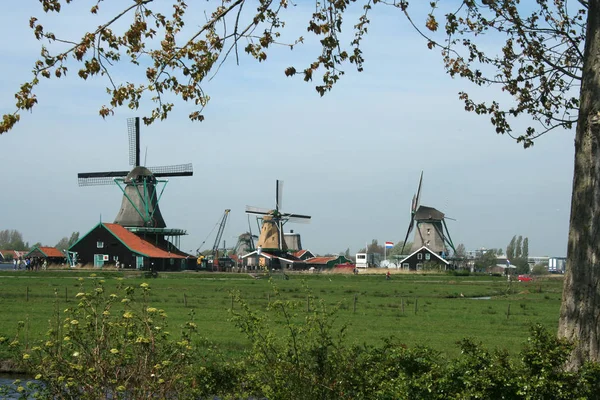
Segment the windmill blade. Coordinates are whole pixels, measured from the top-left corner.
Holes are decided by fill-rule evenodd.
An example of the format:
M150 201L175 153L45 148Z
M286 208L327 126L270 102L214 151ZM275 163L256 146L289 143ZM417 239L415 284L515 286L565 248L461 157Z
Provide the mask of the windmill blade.
M129 164L136 167L140 165L140 121L138 116L134 118L128 118L127 123L128 128L129 144Z
M276 209L277 211L281 210L282 206L283 185L283 180L277 180L276 183Z
M92 177L84 178L78 177L78 185L82 187L85 186L91 186L110 185L115 183L115 178L113 177L109 177L105 176L103 177Z
M413 199L413 207L412 212L415 213L418 208L420 204L420 199L422 187L423 173L423 171L422 171L420 176L418 188L415 196Z
M294 216L286 217L284 215L284 219L287 221L295 223L299 223L308 224L311 222L310 217L308 218L303 218Z
M281 219L277 219L275 222L276 227L278 231L278 246L279 250L283 250L283 243L284 237L283 228L283 224Z
M401 251L401 255L402 254L404 253L404 249L409 236L414 226L414 216L415 215L411 216L411 220L409 224L408 228L403 244Z
M307 220L311 220L311 216L298 214L292 213L283 213L282 216L283 217L288 219L291 218Z
M184 164L165 166L149 167L148 169L157 177L168 177L189 176L193 176L193 167L191 163L186 163L188 164Z
M129 173L129 171L108 171L106 172L94 172L82 173L78 173L78 179L87 178L122 178L126 177Z
M256 207L252 206L246 206L246 213L250 214L259 215L270 215L272 212L273 211L265 208Z

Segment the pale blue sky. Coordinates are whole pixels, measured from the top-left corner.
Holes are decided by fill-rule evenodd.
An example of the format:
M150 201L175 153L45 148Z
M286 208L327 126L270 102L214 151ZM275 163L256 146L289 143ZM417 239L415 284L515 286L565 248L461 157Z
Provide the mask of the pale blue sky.
M312 84L283 76L285 67L310 62L316 53L311 43L292 52L281 48L270 53L268 62L259 64L245 56L237 67L231 59L205 88L212 98L205 112L206 122L192 123L185 118L191 107L181 103L167 120L142 129L142 150L148 149L147 166L194 162L194 177L170 179L160 206L168 226L187 230L189 235L182 240L182 251L195 250L214 227L226 207L232 209L224 239L233 246L238 235L247 230L246 205L266 207L274 205L275 179L284 179L284 211L313 215L311 225L286 225L302 235L303 246L319 253L357 250L373 239L396 242L403 239L409 219L409 208L421 169L424 173L423 204L438 208L457 221L447 221L454 243L464 243L467 248L505 247L515 233L529 237L531 255L565 255L567 238L573 166L573 131L557 131L539 140L532 149L524 150L508 137L496 135L487 118L466 113L456 95L469 84L445 76L438 53L430 52L397 11L376 8L371 17L373 24L365 41L365 71L359 74L350 67L334 91L320 99ZM38 90L40 103L31 114L24 114L15 129L0 137L0 161L4 195L0 197L0 229L19 229L28 241L52 245L73 231L87 232L101 218L112 223L120 205L121 195L117 187L77 187L77 172L125 169L128 165L126 118L140 114L124 108L105 121L96 112L105 101L103 80L85 82L72 78L44 82ZM37 1L27 0L0 16L0 52L0 112L13 110L13 93L27 77L40 48L27 28L30 15L43 16ZM73 18L61 20L60 28L69 33L88 24L88 16L67 7ZM288 19L294 36L305 33L295 10ZM495 89L476 89L483 99L500 95ZM130 77L131 68L117 69L117 76ZM210 247L214 239L210 236L204 248Z

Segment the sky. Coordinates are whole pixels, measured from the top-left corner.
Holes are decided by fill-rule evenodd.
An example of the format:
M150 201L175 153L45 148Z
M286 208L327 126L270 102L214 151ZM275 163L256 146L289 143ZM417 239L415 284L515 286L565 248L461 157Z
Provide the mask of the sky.
M376 7L371 16L372 24L364 44L365 70L358 74L351 65L333 91L320 98L312 83L284 76L285 67L310 63L319 50L310 40L293 51L276 47L263 64L242 55L238 66L232 57L204 88L211 97L203 122L191 122L186 118L192 106L179 102L168 119L141 129L142 158L147 166L193 163L194 177L170 178L159 206L168 227L187 230L180 249L191 252L212 248L215 229L226 209L232 209L223 237L229 248L249 226L244 206L274 207L276 179L284 180L283 211L311 215L311 224L287 224L285 228L301 234L303 247L319 254L357 251L372 241L403 241L410 218L410 205L422 170L424 177L421 204L439 209L454 220L446 221L454 244L463 243L467 249L504 248L515 234L529 238L529 255L566 256L573 169L574 131L556 131L541 138L527 151L508 136L497 135L487 118L465 112L457 93L467 88L481 99L503 98L496 88L473 88L465 81L450 78L444 72L439 54L429 50L398 11ZM150 103L143 103L140 110L118 109L115 115L104 120L98 114L99 107L107 101L104 79L83 82L72 71L67 79L44 81L37 92L39 103L31 113L25 113L13 130L0 136L1 195L0 200L0 229L18 229L29 243L53 245L76 230L85 234L99 221L112 222L120 208L122 193L116 186L78 187L76 173L128 169L127 119L150 111ZM41 48L27 26L32 15L52 24L56 31L77 36L109 13L92 18L76 5L66 7L60 18L44 15L38 1L27 0L0 15L0 112L14 111L14 93L28 77ZM287 13L289 38L305 34L306 9L301 5ZM119 63L113 72L118 79L134 76L134 69ZM120 2L107 2L106 11ZM514 126L527 127L525 119ZM495 39L488 38L491 49Z

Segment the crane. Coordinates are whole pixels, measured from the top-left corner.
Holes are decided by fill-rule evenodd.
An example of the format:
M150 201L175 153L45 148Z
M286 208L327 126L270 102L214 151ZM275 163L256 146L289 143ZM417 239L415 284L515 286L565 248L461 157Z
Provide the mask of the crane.
M198 267L203 269L207 268L207 263L210 262L213 264L213 270L215 265L218 265L218 258L219 246L226 224L227 218L231 210L230 209L226 209L223 215L220 219L215 225L207 237L201 244L196 251L198 257L197 262ZM217 226L218 226L217 234L215 240L215 241L210 253L210 259L208 260L202 254L200 250Z
M212 250L213 264L213 271L216 265L217 269L218 267L219 251L219 247L221 240L226 224L228 216L231 210L226 208L220 223Z

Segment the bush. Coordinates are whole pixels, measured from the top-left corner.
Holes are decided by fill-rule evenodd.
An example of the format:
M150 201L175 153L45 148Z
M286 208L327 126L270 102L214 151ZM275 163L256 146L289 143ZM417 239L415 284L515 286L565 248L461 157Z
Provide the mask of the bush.
M448 275L449 274L453 276L470 276L471 274L470 270L468 269L456 269L448 271Z
M23 351L21 358L22 365L41 385L30 390L37 390L47 398L75 399L168 398L191 398L195 397L193 367L198 359L198 351L192 344L191 338L197 326L191 319L186 325L179 339L171 339L167 323L167 316L164 310L151 307L149 301L150 286L145 283L140 284L141 296L135 296L136 289L130 286L120 286L118 293L106 293L102 280L95 280L93 286L87 291L81 284L80 291L76 296L78 304L63 311L56 310L45 341ZM20 387L22 396L27 391Z
M532 268L531 273L533 275L544 275L548 274L548 269L547 265L543 264L537 264Z

